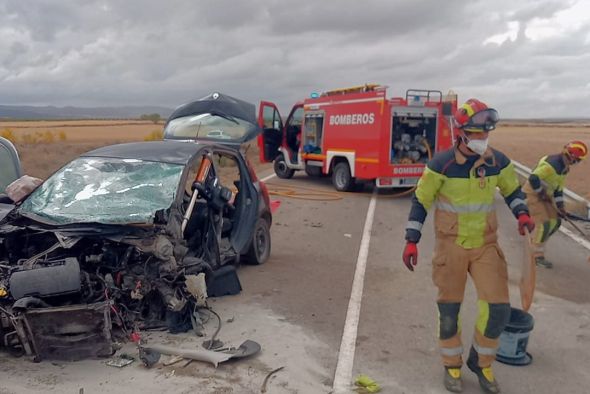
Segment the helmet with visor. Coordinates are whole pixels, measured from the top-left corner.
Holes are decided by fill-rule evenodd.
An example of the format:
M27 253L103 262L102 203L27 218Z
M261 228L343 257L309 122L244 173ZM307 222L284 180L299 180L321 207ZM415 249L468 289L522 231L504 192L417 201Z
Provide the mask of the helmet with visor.
M456 110L454 117L455 125L464 131L473 133L482 132L488 132L495 129L496 125L499 120L499 116L496 110L492 108L488 108L486 104L476 99L469 99L460 107Z

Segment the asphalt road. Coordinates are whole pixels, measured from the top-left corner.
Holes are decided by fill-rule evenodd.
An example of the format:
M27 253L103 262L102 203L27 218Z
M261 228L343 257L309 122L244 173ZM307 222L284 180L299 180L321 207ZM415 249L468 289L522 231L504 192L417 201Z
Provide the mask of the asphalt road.
M175 365L148 370L136 363L120 370L105 366L103 361L89 360L76 363L34 363L0 354L0 393L78 392L139 393L165 392L176 393L260 393L265 377L276 368L285 367L267 379L267 393L328 393L332 391L337 364L347 361L340 349L367 212L372 196L370 189L355 193L342 193L337 201L311 201L281 197L281 206L275 214L272 229L272 252L270 260L264 266L243 266L239 272L243 290L239 295L211 300L211 304L222 317L221 339L236 345L246 338L258 341L264 350L255 358L214 367L196 362L185 368ZM419 266L412 274L401 263L404 228L410 204L410 197L394 198L380 194L377 198L373 224L367 240L368 249L358 325L352 324L355 339L352 344L351 379L363 373L378 381L384 393L443 393L442 370L436 345L436 318L435 289L431 281L430 259L433 246L432 219L428 219L420 247ZM505 393L590 393L590 375L586 372L590 361L590 295L587 284L590 278L589 252L559 232L551 241L547 256L555 262L555 269L539 271L537 292L531 312L536 319L527 350L534 356L533 364L525 367L515 367L496 363L496 374ZM501 245L508 259L513 306L520 306L517 284L522 251L515 221L502 201L498 200ZM286 185L296 191L301 187L333 191L329 178L311 178L298 174L291 180L272 179L267 182L271 190L277 185ZM475 292L469 284L463 311L463 342L468 350L475 318ZM149 337L151 341L163 341L183 347L196 346L203 340L187 335ZM465 393L480 393L475 377L465 368ZM213 319L206 326L210 336L217 325ZM128 345L124 350L133 353L135 349Z
M442 371L436 344L436 292L431 280L431 254L433 247L432 218L428 220L420 247L419 265L415 273L409 272L401 262L405 224L410 205L410 197L395 198L379 194L371 235L354 359L353 378L359 374L366 374L381 384L384 392L401 393L442 393ZM371 196L369 189L361 193L344 194L342 201L318 203L285 200L276 216L277 225L273 229L273 256L262 275L248 271L244 279L253 281L251 287L264 292L274 287L278 290L264 302L268 307L317 335L328 346L327 350L315 353L332 377L338 360L338 351L365 217ZM517 367L496 363L496 374L505 393L586 393L590 391L590 376L586 371L590 356L590 295L587 284L590 279L590 266L587 262L588 251L561 233L557 233L548 244L547 257L556 263L554 270L538 270L537 294L531 311L536 321L527 349L535 359L530 366ZM520 307L518 284L522 252L522 240L516 231L516 222L500 197L497 202L500 227L500 242L509 263L511 300L514 307ZM465 348L469 349L476 315L474 286L469 284L463 309L463 339ZM272 179L272 183L332 189L328 178L314 179L296 175L294 179L287 181ZM465 392L480 392L475 376L465 368Z

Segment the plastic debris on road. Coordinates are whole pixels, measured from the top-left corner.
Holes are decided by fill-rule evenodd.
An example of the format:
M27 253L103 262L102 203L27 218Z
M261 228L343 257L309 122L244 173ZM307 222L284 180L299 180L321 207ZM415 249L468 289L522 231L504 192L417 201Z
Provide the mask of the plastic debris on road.
M115 358L111 359L106 362L106 365L119 368L122 368L132 363L135 359L134 357L127 354L121 354L121 355Z
M357 386L365 391L369 393L375 393L380 392L381 388L378 383L371 378L366 375L360 375L356 378L355 385Z

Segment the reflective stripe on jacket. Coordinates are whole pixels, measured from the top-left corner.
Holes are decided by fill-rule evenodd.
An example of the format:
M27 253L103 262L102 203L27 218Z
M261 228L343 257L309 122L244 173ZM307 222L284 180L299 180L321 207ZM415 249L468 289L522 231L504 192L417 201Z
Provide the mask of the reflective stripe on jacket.
M406 240L417 243L421 235L420 229L425 220L429 208L434 205L435 209L435 235L440 239L446 238L467 249L480 247L497 241L497 222L494 204L496 189L497 187L515 216L528 212L524 194L521 189L512 163L504 154L491 148L482 156L465 156L456 148L435 154L427 166L417 185L406 231Z

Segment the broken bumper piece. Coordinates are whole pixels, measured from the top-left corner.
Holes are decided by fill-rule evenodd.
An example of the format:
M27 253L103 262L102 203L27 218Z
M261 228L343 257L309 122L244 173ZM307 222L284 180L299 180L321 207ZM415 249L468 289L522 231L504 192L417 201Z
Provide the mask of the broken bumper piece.
M208 362L212 364L216 367L221 363L231 359L238 359L252 356L260 352L261 346L257 342L250 340L246 340L237 348L231 348L225 351L215 351L204 349L185 349L175 348L168 346L156 344L152 345L144 344L139 344L139 356L146 367L151 367L159 361L161 354L181 357L187 359L199 361Z

